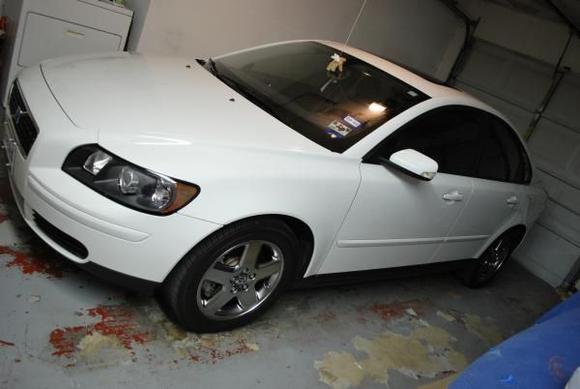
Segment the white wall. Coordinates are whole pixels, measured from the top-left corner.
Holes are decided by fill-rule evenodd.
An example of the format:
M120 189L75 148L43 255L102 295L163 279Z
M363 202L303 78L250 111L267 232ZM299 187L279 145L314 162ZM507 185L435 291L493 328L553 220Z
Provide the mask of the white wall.
M149 12L137 47L138 51L194 57L212 56L259 44L292 39L327 39L341 42L345 40L362 5L363 0L249 0L241 1L219 0L151 0ZM369 0L351 40L351 44L405 64L432 75L445 78L460 48L463 38L463 24L438 0Z
M215 56L229 51L274 41L305 38L318 38L338 40L344 40L357 14L361 4L361 0L295 0L291 1L273 0L246 0L242 1L220 0L152 0L146 23L138 47L138 51L196 57Z

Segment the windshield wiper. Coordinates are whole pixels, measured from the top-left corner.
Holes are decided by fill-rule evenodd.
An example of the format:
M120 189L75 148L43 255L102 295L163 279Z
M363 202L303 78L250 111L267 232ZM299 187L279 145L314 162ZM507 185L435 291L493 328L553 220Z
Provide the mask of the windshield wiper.
M222 74L216 74L216 77L222 81L251 102L260 108L268 113L275 118L284 123L286 123L285 119L276 108L255 94L252 90L245 87L241 84L235 80Z
M282 122L285 122L278 111L273 107L258 97L250 90L249 90L237 81L225 75L220 73L217 69L216 64L214 60L209 58L202 64L217 78L223 82L260 108Z
M212 58L208 58L208 59L206 62L208 66L208 71L209 69L211 73L217 76L219 76L219 72L217 69L215 62Z

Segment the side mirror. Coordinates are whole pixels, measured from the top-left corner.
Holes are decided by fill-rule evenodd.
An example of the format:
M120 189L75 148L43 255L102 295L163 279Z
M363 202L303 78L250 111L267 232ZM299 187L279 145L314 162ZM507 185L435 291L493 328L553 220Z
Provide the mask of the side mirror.
M438 170L438 163L429 157L413 149L405 149L396 152L390 156L389 160L391 164L414 176L427 181L432 180L435 176Z

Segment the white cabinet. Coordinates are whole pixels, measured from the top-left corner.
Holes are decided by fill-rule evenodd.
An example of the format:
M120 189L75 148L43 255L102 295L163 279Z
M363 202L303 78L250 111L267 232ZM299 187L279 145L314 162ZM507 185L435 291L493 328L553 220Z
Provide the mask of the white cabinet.
M68 55L97 52L118 51L124 49L133 14L130 10L116 6L107 1L97 0L10 0L5 5L5 15L8 20L8 29L3 52L0 86L0 96L5 105L10 84L22 68L33 65L45 59Z

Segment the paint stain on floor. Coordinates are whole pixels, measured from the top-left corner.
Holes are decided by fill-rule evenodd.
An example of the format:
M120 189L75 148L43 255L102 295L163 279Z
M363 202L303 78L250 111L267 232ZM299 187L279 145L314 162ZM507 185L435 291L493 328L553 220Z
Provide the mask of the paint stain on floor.
M245 328L216 334L200 334L190 333L185 331L171 322L166 317L157 306L150 306L145 309L147 318L151 327L157 329L157 341L165 345L176 353L176 357L187 360L193 363L215 364L223 360L239 355L259 351L260 348L258 344L250 340L252 338L251 331Z
M424 313L426 309L426 305L425 302L418 300L407 301L387 304L381 304L377 303L370 306L370 311L374 313L384 320L387 321L400 318L406 315L416 316Z
M101 319L94 324L57 328L52 330L49 336L49 342L53 347L52 355L75 361L81 356L81 359L89 357L97 351L116 349L125 349L124 355L128 358L133 355L133 344L143 344L151 338L148 329L141 326L135 318L135 312L132 307L121 305L101 306L87 309L88 316Z
M454 349L453 345L457 340L444 329L422 323L406 335L387 330L377 337L372 339L368 339L358 336L352 340L353 346L357 351L365 353L366 357L358 359L350 353L342 352L330 352L326 354L323 360L315 361L314 367L318 370L320 380L335 389L345 389L358 386L366 380L372 381L389 386L389 373L394 370L413 379L428 378L433 378L459 371L468 364L464 355Z
M99 319L96 323L54 329L48 337L52 349L51 356L62 362L65 367L86 366L92 368L109 366L122 362L137 361L139 357L154 360L156 356L149 352L149 348L162 349L167 353L173 354L171 359L177 363L180 359L189 363L199 363L214 364L237 355L255 352L260 349L257 343L250 341L247 331L240 330L219 334L198 335L186 332L169 321L157 306L152 305L143 307L127 305L103 305L85 310L87 317Z
M23 275L32 275L37 274L45 276L48 278L61 278L63 275L63 271L64 265L54 260L41 258L30 254L24 251L19 250L6 246L0 246L0 256L5 256L9 257L9 261L4 265L8 268L14 268L20 270Z

